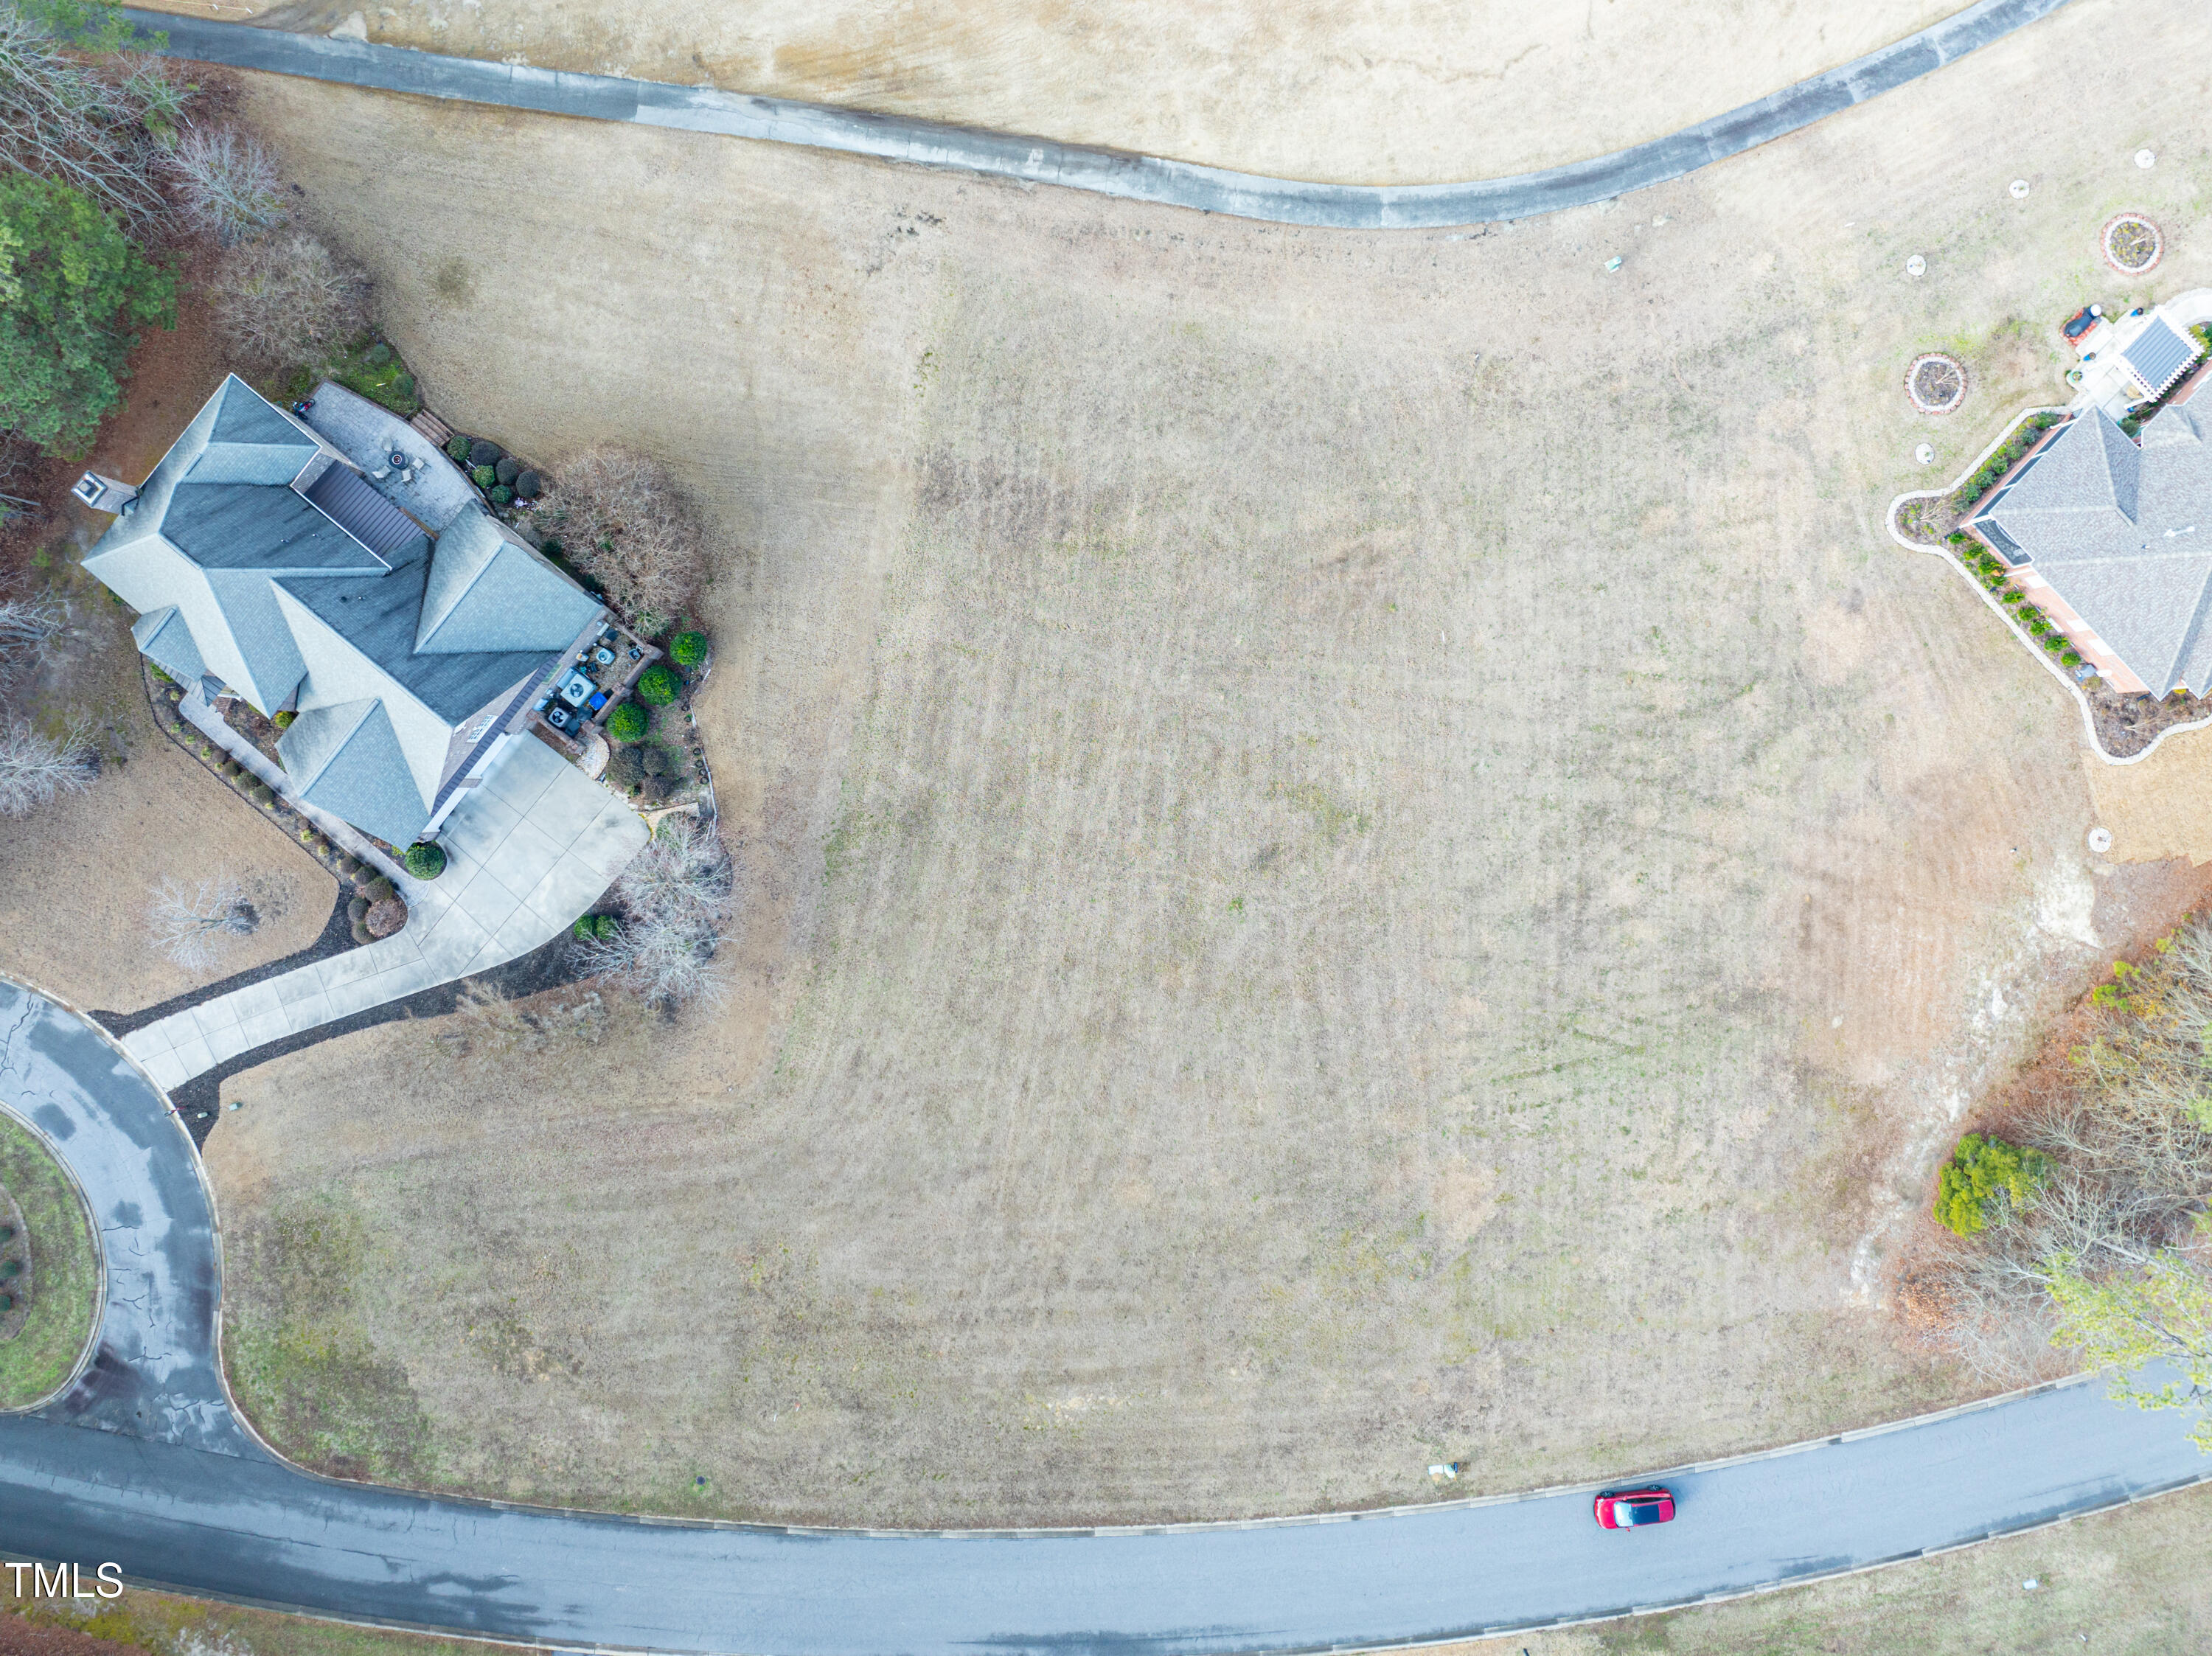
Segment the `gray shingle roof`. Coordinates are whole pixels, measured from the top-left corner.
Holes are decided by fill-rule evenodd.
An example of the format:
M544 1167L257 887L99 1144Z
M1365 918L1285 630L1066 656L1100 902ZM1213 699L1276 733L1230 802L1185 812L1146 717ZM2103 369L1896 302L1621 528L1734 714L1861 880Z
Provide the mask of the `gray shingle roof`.
M489 515L465 513L441 537L433 556L413 648L439 655L459 652L563 651L601 610L599 604L529 547L506 535Z
M2053 437L2034 463L1976 517L1974 527L2019 549L2012 561L2028 562L2145 683L2161 695L2181 683L2202 691L2212 678L2212 628L2203 621L2212 573L2212 409L2200 415L2193 403L2164 410L2146 425L2140 449L2100 409L2081 415Z
M208 672L240 690L265 713L295 703L298 714L279 749L304 797L398 844L420 831L437 800L502 723L496 716L551 670L568 646L604 612L597 602L474 507L450 524L434 555L428 535L287 416L233 376L202 408L148 478L136 501L83 559L86 568L144 615L133 632L142 650L180 679Z

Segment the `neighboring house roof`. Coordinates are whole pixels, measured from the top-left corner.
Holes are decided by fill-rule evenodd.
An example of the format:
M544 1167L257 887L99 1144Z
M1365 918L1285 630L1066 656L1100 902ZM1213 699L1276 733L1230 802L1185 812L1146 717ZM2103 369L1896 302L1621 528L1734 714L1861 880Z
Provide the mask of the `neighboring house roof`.
M2148 397L2157 397L2173 384L2201 353L2194 341L2185 337L2162 318L2154 317L2122 354L2130 373Z
M345 461L234 375L198 412L83 564L142 616L133 632L141 650L180 681L213 675L268 714L290 706L297 713L278 751L301 797L395 844L409 840L530 688L604 612L597 602L477 507L461 513L437 542Z
M2165 409L2144 426L2140 448L2100 409L2089 410L2060 430L1972 523L2016 566L2029 563L2138 677L2158 695L2184 685L2201 694L2212 682L2212 631L2205 615L2212 573L2212 409L2200 412L2192 405Z

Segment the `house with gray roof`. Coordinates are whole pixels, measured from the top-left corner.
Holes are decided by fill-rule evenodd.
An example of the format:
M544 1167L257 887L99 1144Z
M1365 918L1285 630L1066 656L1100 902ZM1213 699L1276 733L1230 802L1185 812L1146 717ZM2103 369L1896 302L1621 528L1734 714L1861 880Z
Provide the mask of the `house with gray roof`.
M524 719L538 689L601 625L605 611L595 599L479 507L465 511L434 537L312 430L232 375L204 406L137 491L88 476L81 496L120 514L82 561L85 567L140 614L132 633L141 652L179 682L238 695L266 716L292 713L277 749L299 797L398 847L430 834Z
M2015 581L2060 626L2081 655L2118 689L2166 695L2179 688L2202 695L2212 684L2212 398L2170 404L2143 425L2139 442L2130 439L2101 408L2087 409L2056 431L1979 509L1969 525L2005 561Z

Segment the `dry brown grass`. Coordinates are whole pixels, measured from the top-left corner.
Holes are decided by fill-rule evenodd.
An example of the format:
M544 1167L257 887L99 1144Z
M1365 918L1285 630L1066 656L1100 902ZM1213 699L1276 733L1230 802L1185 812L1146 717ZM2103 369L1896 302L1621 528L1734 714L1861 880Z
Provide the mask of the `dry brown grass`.
M746 556L720 569L704 606L718 665L698 701L730 840L749 872L729 1006L470 1080L405 1025L333 1041L237 1079L209 1162L238 1234L333 1204L371 1261L331 1303L361 1360L404 1382L386 1399L422 1478L517 1497L867 1522L949 1523L1238 1513L1419 1496L1437 1458L1487 1489L1662 1464L1868 1422L1957 1395L1957 1378L1899 1353L1871 1289L1893 1218L1916 1209L1958 1102L2014 1061L2116 935L2191 883L2171 870L2089 865L2075 709L1940 561L1887 543L1879 515L1925 437L1953 472L2063 365L2049 325L2106 286L2095 234L2119 203L2182 224L2206 177L2202 100L2143 66L2212 39L2201 11L2172 3L2118 45L2095 3L1804 136L1612 207L1468 236L1304 234L692 137L255 82L248 102L346 241L374 257L393 335L447 416L535 453L616 438L665 458ZM1934 343L1967 360L1978 390L1948 422L1915 420L1898 376ZM2124 84L2166 159L2138 173L2100 100ZM2005 194L2021 106L2044 112L2031 197ZM2160 292L2212 276L2212 238L2179 235Z

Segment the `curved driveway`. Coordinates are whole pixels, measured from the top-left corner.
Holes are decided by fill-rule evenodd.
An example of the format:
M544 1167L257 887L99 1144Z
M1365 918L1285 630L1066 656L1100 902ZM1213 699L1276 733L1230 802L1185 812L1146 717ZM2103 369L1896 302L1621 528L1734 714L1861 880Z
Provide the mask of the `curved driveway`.
M0 981L0 1095L42 1126L77 1173L98 1216L111 1279L98 1362L67 1396L35 1415L0 1417L0 1547L7 1556L118 1562L132 1580L319 1613L545 1643L778 1656L921 1656L925 1653L1279 1653L1436 1641L1693 1602L1954 1546L2205 1479L2212 1465L2188 1443L2182 1418L2107 1403L2098 1386L2074 1384L1782 1452L1663 1473L1682 1505L1675 1525L1632 1536L1600 1532L1589 1517L1589 1489L1310 1520L1121 1530L928 1535L705 1525L527 1509L335 1483L298 1471L261 1449L231 1416L211 1350L220 1263L211 1211L188 1140L157 1090L83 1020L28 992Z
M765 140L1040 183L1275 222L1358 229L1430 227L1517 219L1592 203L1663 182L1781 136L1929 73L2057 9L2066 0L1982 0L1950 18L1844 65L1662 138L1584 161L1490 180L1424 185L1360 186L1274 179L1158 158L901 117L718 90L532 68L137 9L124 13L140 30L167 32L167 55L392 91Z

